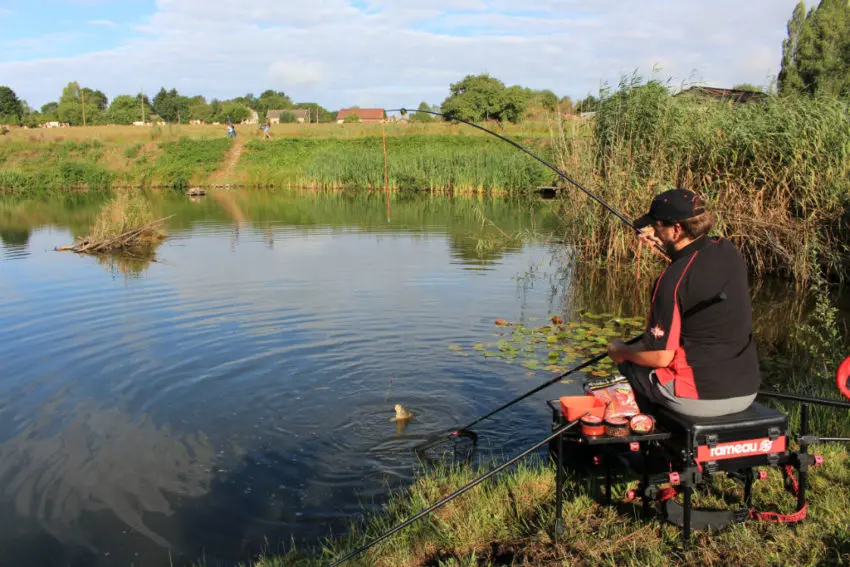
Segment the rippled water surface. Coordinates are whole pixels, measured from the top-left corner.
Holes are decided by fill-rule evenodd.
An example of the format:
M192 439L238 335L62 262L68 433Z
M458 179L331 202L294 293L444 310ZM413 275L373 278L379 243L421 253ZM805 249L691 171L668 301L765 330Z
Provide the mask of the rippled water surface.
M549 245L499 242L498 233L550 229L549 205L427 199L393 203L389 224L383 200L367 198L233 195L225 198L158 202L159 213L174 215L155 263L99 260L51 250L85 232L98 203L7 207L0 264L0 536L0 563L24 565L162 565L197 558L239 560L291 540L308 542L345 528L345 521L382 502L388 489L409 482L418 467L410 446L430 432L464 422L499 405L551 376L482 356L469 347L492 339L495 317L524 321L565 313L563 257ZM560 393L556 387L479 428L483 455L508 454L547 432L545 399ZM415 419L403 431L390 421L394 402L412 409Z

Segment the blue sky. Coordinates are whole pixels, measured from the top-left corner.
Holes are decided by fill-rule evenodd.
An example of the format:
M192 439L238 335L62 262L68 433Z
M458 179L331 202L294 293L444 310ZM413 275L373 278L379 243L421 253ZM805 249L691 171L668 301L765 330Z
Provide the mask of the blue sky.
M678 85L696 83L725 87L742 81L766 84L778 71L785 24L797 0L713 0L523 0L252 0L247 3L219 0L0 0L0 84L7 84L34 107L58 98L63 86L74 79L109 96L174 87L188 95L225 98L268 89L283 90L299 101L315 101L331 109L352 105L392 107L440 102L447 96L449 84L468 74L487 72L509 84L551 89L558 94L580 97L635 70Z

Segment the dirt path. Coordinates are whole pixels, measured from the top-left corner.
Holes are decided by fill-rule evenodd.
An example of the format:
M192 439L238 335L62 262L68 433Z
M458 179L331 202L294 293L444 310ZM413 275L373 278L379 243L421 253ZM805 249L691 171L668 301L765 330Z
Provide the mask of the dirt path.
M234 172L244 147L243 143L238 137L219 168L210 176L209 181L221 181L225 180L229 181L233 181Z

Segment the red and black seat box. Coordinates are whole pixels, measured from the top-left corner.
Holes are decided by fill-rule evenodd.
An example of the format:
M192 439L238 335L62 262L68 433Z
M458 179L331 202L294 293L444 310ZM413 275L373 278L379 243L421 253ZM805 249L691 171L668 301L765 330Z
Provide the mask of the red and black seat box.
M699 418L682 415L661 407L655 409L657 423L671 433L671 439L666 442L669 447L681 450L686 466L695 462L711 470L734 470L747 467L779 464L780 457L784 456L787 450L789 425L787 414L772 408L753 403L748 409L742 412L721 417Z

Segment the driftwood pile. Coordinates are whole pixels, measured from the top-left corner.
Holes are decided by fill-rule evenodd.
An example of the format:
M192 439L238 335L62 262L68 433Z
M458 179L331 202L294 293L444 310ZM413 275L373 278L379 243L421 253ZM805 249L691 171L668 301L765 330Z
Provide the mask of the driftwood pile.
M76 253L99 254L117 252L128 252L142 248L148 248L165 238L166 234L158 228L171 216L158 219L110 238L102 239L97 239L90 237L80 238L75 244L56 248L57 251L72 251Z

